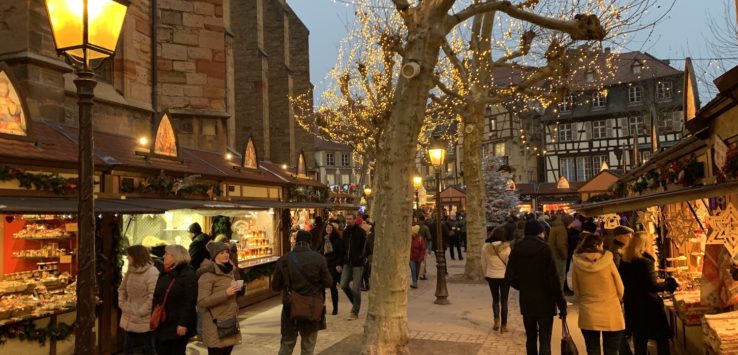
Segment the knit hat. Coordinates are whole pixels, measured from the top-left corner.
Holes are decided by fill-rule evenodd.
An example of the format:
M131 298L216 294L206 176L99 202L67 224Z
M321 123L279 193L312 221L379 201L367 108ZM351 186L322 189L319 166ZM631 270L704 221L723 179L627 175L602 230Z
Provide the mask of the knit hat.
M545 231L545 230L541 223L534 219L531 219L525 222L524 232L524 235L537 235Z
M616 235L623 235L631 233L634 233L634 230L632 228L625 226L620 225L620 226L615 227L613 230L613 234Z
M221 242L209 242L206 246L206 248L209 254L211 259L215 258L217 255L223 251L228 251L230 250L229 246L225 243Z
M195 222L190 225L188 229L188 232L198 234L202 233L202 229L199 223Z
M302 230L301 230L297 232L296 238L296 242L301 242L310 243L312 237L310 233L306 231Z

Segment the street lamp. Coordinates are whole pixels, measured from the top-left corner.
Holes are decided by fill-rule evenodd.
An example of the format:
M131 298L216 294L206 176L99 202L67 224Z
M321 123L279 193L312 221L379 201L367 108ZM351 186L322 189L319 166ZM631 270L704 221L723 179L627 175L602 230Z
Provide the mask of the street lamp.
M78 272L76 292L77 298L77 315L75 333L75 354L91 354L96 353L93 329L95 325L95 291L96 287L95 252L95 221L93 191L94 187L94 164L93 155L94 147L91 114L96 83L94 72L90 60L104 59L114 54L122 26L127 12L128 2L120 0L44 0L57 53L64 54L75 70L77 76L74 82L76 86L79 110L78 223Z
M437 266L437 280L435 296L436 296L435 304L444 305L449 304L448 297L448 292L446 282L446 271L445 248L443 244L441 222L441 201L440 196L441 188L440 184L441 180L441 173L446 153L446 147L440 142L435 142L428 151L430 161L433 166L436 173L436 215L435 219L436 237L435 243L436 247L435 255Z
M422 177L417 174L413 176L413 185L415 190L416 210L416 216L420 210L419 199L419 189L422 185Z
M367 211L367 213L370 212L370 198L372 193L372 189L369 187L365 187L363 191L366 199Z

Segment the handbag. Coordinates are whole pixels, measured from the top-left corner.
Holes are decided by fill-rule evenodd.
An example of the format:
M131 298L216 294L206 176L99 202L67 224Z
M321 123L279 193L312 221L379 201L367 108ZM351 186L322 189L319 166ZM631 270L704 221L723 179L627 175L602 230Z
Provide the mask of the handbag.
M562 328L561 351L561 355L578 355L578 350L575 343L570 334L569 328L565 318L562 318Z
M238 320L236 316L223 320L218 320L213 316L212 311L208 310L215 325L216 325L218 336L220 339L240 334L240 330Z
M290 313L289 318L294 321L300 321L319 322L322 320L324 308L324 300L312 286L308 295L303 295L291 289L291 284L289 277L289 260L287 261L288 267L286 275L288 276L288 284L290 284L288 288L288 299L290 306ZM290 258L297 268L306 283L310 284L309 279L305 272L302 268L294 252L290 252Z
M169 284L165 292L164 299L163 297L162 303L158 304L154 309L151 315L150 322L150 330L156 330L160 324L162 322L166 320L166 311L165 306L167 302L169 292L173 284L176 280L176 277L172 277L172 279Z

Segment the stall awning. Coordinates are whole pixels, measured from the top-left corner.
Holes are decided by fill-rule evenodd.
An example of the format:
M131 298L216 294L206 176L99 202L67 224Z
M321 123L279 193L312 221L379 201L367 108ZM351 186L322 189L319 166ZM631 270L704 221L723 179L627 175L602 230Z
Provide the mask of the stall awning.
M644 209L649 207L658 206L681 202L722 196L734 193L738 190L738 181L731 181L731 182L688 188L672 191L661 192L653 194L624 198L615 199L601 202L580 204L571 207L584 215L591 216L600 215L610 213L630 211Z
M77 212L77 198L34 197L0 197L0 213L31 213L35 214L52 213L66 213L73 214ZM99 213L123 213L128 214L151 213L163 213L165 210L155 205L149 206L130 204L123 200L113 200L95 199L95 211Z
M266 208L288 208L292 209L297 208L324 208L344 210L355 210L359 208L357 206L346 204L319 203L315 202L290 202L280 201L258 200L240 200L231 202L242 204Z
M129 199L125 200L121 200L128 204L145 207L158 208L166 211L171 210L189 209L198 210L223 210L258 209L262 206L257 206L247 203L223 201L197 200L185 200L163 199Z

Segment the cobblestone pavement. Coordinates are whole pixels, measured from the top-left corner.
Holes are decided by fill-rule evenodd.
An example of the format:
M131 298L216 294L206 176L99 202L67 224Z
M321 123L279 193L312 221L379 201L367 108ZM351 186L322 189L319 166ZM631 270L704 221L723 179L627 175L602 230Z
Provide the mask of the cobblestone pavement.
M501 334L492 330L491 298L486 282L474 283L463 281L460 277L464 269L464 261L449 260L449 272L448 285L450 305L435 305L435 260L432 256L428 258L428 281L419 281L419 289L410 289L408 312L411 352L421 354L474 354L474 349L478 355L489 354L525 354L525 335L518 304L518 293L511 289L509 300L508 334ZM234 354L252 354L257 355L276 354L279 348L281 303L278 296L242 310L240 317L243 342L234 349ZM358 343L363 330L368 294L364 292L359 320L347 321L350 305L341 290L338 316L328 315L327 329L319 333L315 354L354 354L357 350L347 350L346 343ZM581 334L577 329L577 311L575 305L569 307L569 324L580 352L585 352ZM553 354L558 354L559 339L561 324L557 319L554 327L552 344ZM201 343L190 343L188 354L207 354ZM299 355L299 341L294 353ZM329 299L327 303L329 312L331 308ZM421 346L424 342L433 343Z

